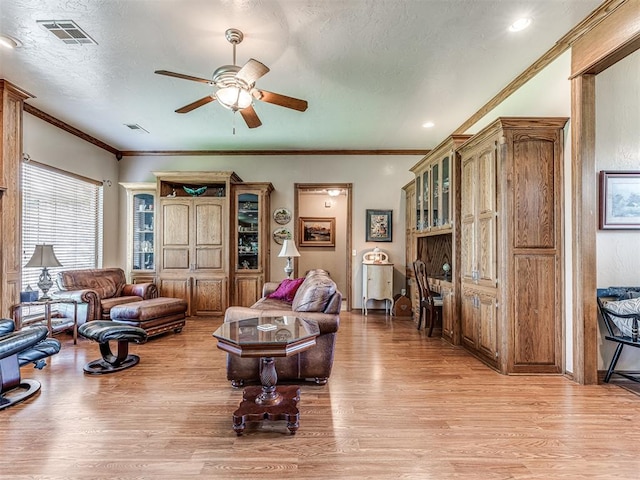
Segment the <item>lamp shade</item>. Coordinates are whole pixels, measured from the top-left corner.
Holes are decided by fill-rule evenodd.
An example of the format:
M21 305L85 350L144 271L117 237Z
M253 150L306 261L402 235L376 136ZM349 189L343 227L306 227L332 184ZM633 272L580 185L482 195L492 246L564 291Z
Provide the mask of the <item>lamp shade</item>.
M62 266L56 257L53 249L53 245L45 244L41 245L36 245L34 252L31 258L25 267L58 267Z
M300 255L293 240L284 240L282 248L277 257L299 257Z

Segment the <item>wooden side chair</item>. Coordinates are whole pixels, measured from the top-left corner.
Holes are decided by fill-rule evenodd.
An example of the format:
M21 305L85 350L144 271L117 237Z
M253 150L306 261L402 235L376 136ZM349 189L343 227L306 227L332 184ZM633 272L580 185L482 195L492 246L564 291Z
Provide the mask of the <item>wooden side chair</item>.
M624 346L640 348L639 326L640 322L640 301L637 290L626 291L622 288L611 288L606 292L598 295L597 300L599 310L607 330L606 340L617 343L616 349L610 363L603 381L607 384L614 373L634 382L640 382L640 371L624 371L616 370L616 366Z
M441 316L443 301L441 295L434 295L429 286L426 271L426 266L424 262L420 260L416 260L413 264L414 271L418 287L419 299L418 307L419 309L419 320L417 328L421 330L423 319L425 320L425 328L429 325L428 337L432 335L433 329L436 322Z

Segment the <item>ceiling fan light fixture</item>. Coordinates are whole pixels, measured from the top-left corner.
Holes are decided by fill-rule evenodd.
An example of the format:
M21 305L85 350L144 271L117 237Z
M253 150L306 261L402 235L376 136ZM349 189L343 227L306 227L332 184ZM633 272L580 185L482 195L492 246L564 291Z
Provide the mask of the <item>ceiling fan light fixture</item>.
M236 64L236 46L243 40L243 33L236 29L227 29L226 37L233 47L233 64L220 66L215 70L211 79L207 79L165 70L155 70L156 74L193 81L215 86L215 92L175 110L176 113L185 114L216 100L225 108L234 112L239 111L248 128L260 127L262 123L253 107L253 99L302 112L306 111L308 104L303 100L272 92L259 90L255 86L255 82L271 70L258 60L251 58L241 67Z
M236 86L222 87L216 93L216 98L222 106L230 110L235 111L241 110L251 105L253 99L250 93L244 89Z

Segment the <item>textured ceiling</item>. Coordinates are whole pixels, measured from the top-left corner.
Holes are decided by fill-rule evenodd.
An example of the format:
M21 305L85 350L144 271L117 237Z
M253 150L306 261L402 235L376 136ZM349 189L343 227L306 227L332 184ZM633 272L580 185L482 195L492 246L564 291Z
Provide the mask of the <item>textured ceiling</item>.
M113 0L0 0L0 32L22 41L22 48L0 51L0 76L36 96L27 103L120 150L215 150L312 149L427 149L439 143L601 3L597 0ZM214 102L182 115L173 111L212 92L212 86L154 74L154 70L163 69L209 79L218 66L232 63L232 48L223 35L230 26L244 31L245 39L237 48L237 62L240 66L253 57L272 69L256 83L260 88L309 101L309 109L304 113L256 101L255 109L264 125L249 131L241 118ZM40 20L73 20L96 41L97 45L66 45L36 23ZM509 24L521 15L534 18L531 28L516 34L506 31ZM123 124L140 124L149 134L134 133ZM428 119L437 125L430 130L420 127Z

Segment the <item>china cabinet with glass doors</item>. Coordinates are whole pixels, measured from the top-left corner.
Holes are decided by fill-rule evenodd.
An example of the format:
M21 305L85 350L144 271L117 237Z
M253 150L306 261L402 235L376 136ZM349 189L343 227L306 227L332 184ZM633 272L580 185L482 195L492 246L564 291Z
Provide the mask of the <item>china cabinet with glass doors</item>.
M457 148L470 138L470 135L451 135L432 150L411 169L415 176L415 192L405 188L407 202L413 201L413 213L408 217L415 225L415 229L407 229L407 254L407 267L412 266L414 260L421 259L428 267L428 281L438 293L441 285L444 294L442 337L455 344L459 343L459 326L455 320L458 316L459 281L456 281L459 267L459 249L458 245L459 231L459 221L456 217L456 209L458 208L459 190L456 183L459 179L460 158ZM414 305L418 302L417 292L410 288ZM418 321L419 309L414 307L414 321ZM413 281L413 272L408 270L408 277ZM442 268L445 264L450 268L446 273Z
M262 296L262 288L264 283L269 277L269 258L270 194L273 189L272 183L241 183L233 186L233 204L235 224L232 228L233 261L232 296L234 305L250 306Z
M411 170L415 174L416 194L416 229L418 233L425 232L441 233L453 230L454 212L454 187L456 162L455 151L456 147L468 139L470 135L452 135L434 149L415 165Z
M120 183L127 191L127 275L132 283L140 283L151 282L155 281L156 261L155 238L156 188L155 183Z

